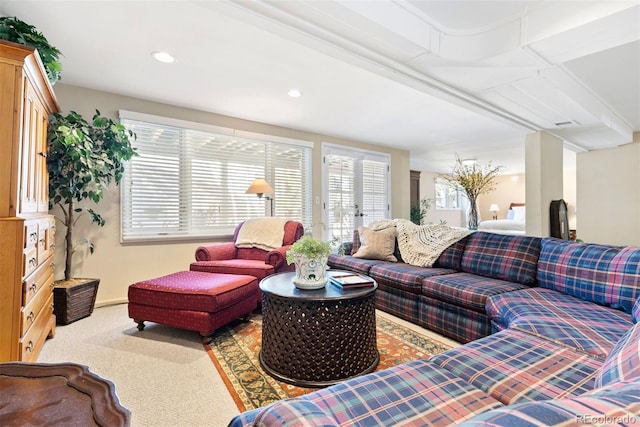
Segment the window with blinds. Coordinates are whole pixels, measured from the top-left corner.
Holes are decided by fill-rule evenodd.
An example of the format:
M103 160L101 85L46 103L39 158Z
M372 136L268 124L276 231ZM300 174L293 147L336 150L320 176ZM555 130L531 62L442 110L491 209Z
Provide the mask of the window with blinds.
M230 235L239 223L249 218L268 216L272 213L276 216L289 218L310 226L312 216L311 185L311 144L262 135L242 133L229 129L129 112L120 112L121 122L138 136L132 143L139 153L127 165L121 185L121 240L125 242L201 238ZM274 194L269 197L258 198L255 194L246 194L246 190L256 177L264 177L274 187Z
M329 144L323 144L323 167L324 199L324 222L327 228L328 238L340 241L349 241L352 237L353 230L374 221L390 218L390 204L389 179L390 173L390 155L365 150L349 149Z

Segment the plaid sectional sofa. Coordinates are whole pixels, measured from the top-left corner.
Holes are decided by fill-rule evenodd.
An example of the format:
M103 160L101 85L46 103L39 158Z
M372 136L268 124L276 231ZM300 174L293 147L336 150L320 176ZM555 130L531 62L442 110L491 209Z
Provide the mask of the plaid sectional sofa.
M329 267L359 272L370 276L376 280L379 286L376 295L377 308L424 327L430 329L463 343L487 336L492 333L492 321L485 309L486 302L490 297L517 290L527 289L536 285L537 266L541 248L541 237L503 235L485 232L476 232L447 248L430 269L402 263L400 253L395 253L400 262L392 262L357 258L351 255L331 255L328 261ZM360 246L359 233L355 230L353 243L345 246L346 253L355 253Z
M426 360L419 360L351 379L297 398L279 401L266 407L243 413L231 420L230 426L393 426L452 425L477 426L621 425L640 425L640 252L640 248L574 243L548 238L501 235L477 232L446 250L432 269L420 269L405 264L356 259L350 256L332 256L331 267L349 269L372 275L379 283L378 307L467 343Z

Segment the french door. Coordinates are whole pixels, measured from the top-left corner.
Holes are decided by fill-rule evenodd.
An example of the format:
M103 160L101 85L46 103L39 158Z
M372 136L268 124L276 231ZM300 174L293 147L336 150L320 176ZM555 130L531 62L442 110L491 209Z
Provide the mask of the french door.
M389 178L390 172L390 158L387 154L355 149L349 149L324 143L323 148L323 222L325 226L325 239L336 239L340 242L351 241L353 230L370 222L390 218Z

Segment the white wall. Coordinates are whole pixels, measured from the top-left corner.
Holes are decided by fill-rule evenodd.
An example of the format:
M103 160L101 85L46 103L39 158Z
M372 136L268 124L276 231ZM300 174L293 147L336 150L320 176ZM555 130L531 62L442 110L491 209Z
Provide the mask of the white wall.
M209 113L71 86L58 83L54 88L64 114L72 109L90 119L97 108L105 116L117 119L120 109L215 125L252 132L267 134L313 142L313 197L314 203L313 222L321 221L321 203L315 204L316 197L321 198L321 141L390 153L391 157L391 217L409 218L409 152L316 134ZM120 240L120 206L119 189L114 187L109 190L97 210L107 220L103 228L89 224L86 218L81 219L75 231L77 238L88 238L95 243L95 253L91 256L81 249L74 259L73 277L100 277L101 282L97 299L97 305L126 301L128 286L138 281L188 269L194 258L195 249L202 243L195 241L176 243L121 245ZM64 247L62 226L59 225L56 240L56 248ZM56 250L56 265L64 266L62 250ZM62 271L59 267L56 272L56 279L62 278Z
M596 150L577 154L577 236L584 241L618 245L640 245L640 132L635 132L636 142L609 149Z
M512 175L502 175L497 177L494 191L483 195L479 196L478 201L479 208L482 220L492 219L493 214L489 210L491 204L496 203L500 209L498 213L498 219L505 219L511 203L525 203L525 178L524 174L516 174Z

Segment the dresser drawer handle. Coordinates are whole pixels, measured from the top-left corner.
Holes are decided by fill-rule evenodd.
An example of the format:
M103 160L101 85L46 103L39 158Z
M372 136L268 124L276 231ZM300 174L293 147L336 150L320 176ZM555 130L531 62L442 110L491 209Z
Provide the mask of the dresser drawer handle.
M53 244L50 244L50 248L53 249L55 249L55 243L51 243Z
M49 307L51 312L53 313L54 311L54 303L51 303Z
M29 288L29 291L33 292L34 294L37 290L37 283L34 282Z
M49 289L54 289L55 285L55 282L52 281L49 286L51 288Z
M31 232L33 233L30 233L29 237L29 241L31 242L35 242L37 239L37 233L35 232Z
M38 241L39 243L39 245L44 246L45 242L45 239L43 238Z
M31 324L35 320L35 316L32 310L29 315L27 317L27 322L28 320Z
M31 352L33 351L34 345L32 341L30 340L28 344L25 348L25 351L30 353Z
M33 267L37 266L37 262L35 257L31 257L33 258L30 258L28 262L30 266L34 266Z

